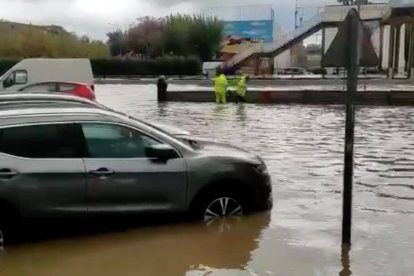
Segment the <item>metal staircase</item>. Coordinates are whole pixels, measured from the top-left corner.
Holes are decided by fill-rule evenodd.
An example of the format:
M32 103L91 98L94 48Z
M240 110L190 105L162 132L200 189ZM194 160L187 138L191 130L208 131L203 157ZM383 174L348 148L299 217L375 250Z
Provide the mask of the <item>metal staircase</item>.
M257 54L275 57L281 53L294 45L304 39L315 33L321 29L323 24L323 14L319 14L309 20L304 22L304 24L290 33L283 36L278 40L274 42L268 43L260 43L256 44L237 54L232 58L223 65L228 68L234 67L250 57Z

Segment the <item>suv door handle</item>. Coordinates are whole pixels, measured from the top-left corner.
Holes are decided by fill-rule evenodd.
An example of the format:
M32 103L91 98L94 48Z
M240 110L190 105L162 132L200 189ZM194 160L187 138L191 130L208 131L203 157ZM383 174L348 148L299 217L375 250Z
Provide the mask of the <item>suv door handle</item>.
M10 169L0 169L0 179L10 179L18 175L18 173Z
M110 176L115 174L115 172L114 171L107 168L98 168L100 169L90 171L90 174L101 177L104 176Z

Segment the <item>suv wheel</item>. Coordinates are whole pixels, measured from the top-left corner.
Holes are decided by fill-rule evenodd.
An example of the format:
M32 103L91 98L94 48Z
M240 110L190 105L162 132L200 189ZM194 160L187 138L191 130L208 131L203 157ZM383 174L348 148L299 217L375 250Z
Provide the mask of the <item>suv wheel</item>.
M216 219L222 217L239 217L243 215L243 208L241 204L237 199L229 197L220 197L215 199L214 199L205 209L203 217L205 221L210 221L208 220Z
M222 218L235 218L243 216L246 212L244 204L240 197L232 194L224 193L226 194L216 194L208 197L203 200L199 206L198 211L198 217L203 219L205 223L210 224Z

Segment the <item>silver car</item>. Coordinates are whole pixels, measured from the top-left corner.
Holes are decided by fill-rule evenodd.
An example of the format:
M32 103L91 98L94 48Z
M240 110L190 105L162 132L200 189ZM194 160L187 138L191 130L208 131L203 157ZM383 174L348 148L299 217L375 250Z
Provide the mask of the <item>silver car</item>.
M132 215L145 213L184 212L209 222L228 216L240 216L247 213L271 208L272 202L270 177L265 164L259 157L232 146L192 138L185 135L173 135L170 128L167 132L161 127L138 120L117 112L97 106L61 100L50 102L11 101L2 105L0 96L0 238L2 243L16 225L16 219L29 219L79 217L99 215Z

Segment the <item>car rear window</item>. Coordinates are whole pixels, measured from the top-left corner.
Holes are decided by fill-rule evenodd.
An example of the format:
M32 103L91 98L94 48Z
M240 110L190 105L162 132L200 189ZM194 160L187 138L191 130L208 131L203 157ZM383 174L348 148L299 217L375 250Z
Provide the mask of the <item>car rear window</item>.
M63 83L59 84L60 88L59 86L60 92L68 92L73 91L76 87L74 84L70 84Z
M44 92L42 91L50 92L57 92L57 90L56 83L41 83L43 84L38 84L32 85L22 89L21 91L24 92Z
M82 134L79 126L72 124L50 124L46 125L41 125L23 126L0 129L0 152L15 156L27 158L74 158L82 156Z

